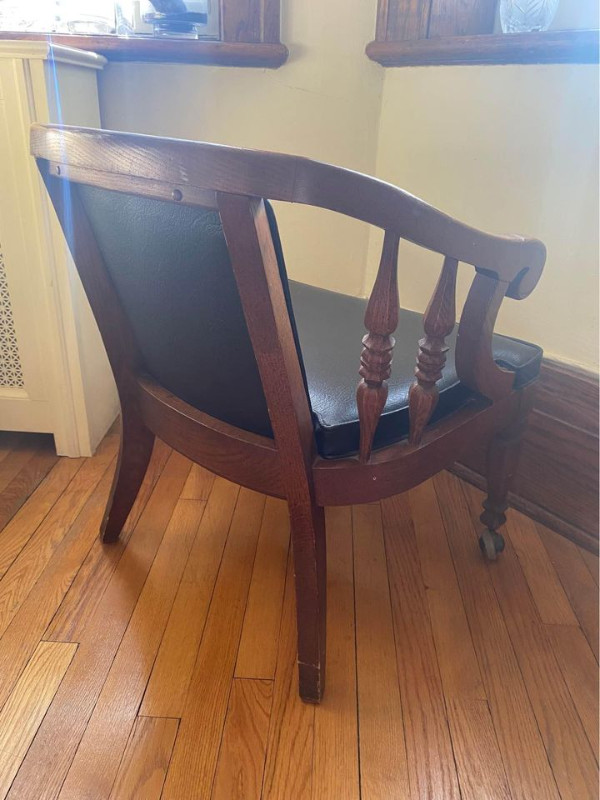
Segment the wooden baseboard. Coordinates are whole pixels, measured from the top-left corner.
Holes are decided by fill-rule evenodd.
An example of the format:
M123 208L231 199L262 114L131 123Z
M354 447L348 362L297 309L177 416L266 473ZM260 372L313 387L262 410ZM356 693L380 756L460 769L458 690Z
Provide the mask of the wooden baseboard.
M511 505L547 526L595 553L599 552L598 522L598 461L599 449L598 420L598 376L562 363L544 359L528 429L524 437L519 467L510 498ZM479 446L452 469L459 476L481 488L485 488L485 447Z

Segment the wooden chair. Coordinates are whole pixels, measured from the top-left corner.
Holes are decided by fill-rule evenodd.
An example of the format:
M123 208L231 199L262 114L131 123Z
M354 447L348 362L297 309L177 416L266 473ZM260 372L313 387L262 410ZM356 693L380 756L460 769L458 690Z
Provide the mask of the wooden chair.
M481 547L491 560L504 546L498 529L505 520L508 491L541 357L540 348L492 334L496 316L504 296L522 300L536 287L545 261L545 246L531 238L491 236L465 226L396 187L358 173L298 157L208 144L86 129L34 125L30 144L60 220L103 338L118 388L123 415L120 459L102 528L104 541L116 541L133 504L148 465L155 436L208 469L248 488L287 499L291 523L297 603L299 686L304 701L320 702L325 680L326 575L324 506L373 502L412 487L450 465L477 440L489 441L488 496L484 504ZM267 199L302 203L329 209L382 228L385 232L379 271L368 302L287 281L274 213ZM398 249L401 238L443 255L441 276L424 317L399 309L397 286ZM475 266L475 274L455 337L455 285L458 261Z

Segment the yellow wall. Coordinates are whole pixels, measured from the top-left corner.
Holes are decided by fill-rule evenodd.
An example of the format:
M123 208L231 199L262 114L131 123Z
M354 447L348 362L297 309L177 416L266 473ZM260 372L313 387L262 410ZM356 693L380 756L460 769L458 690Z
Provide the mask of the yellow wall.
M534 293L524 301L504 300L496 330L539 343L550 356L598 370L598 68L593 65L514 65L504 66L388 69L385 76L380 123L377 164L377 176L399 185L458 218L492 233L520 233L541 239L548 248L548 260L542 279ZM423 310L436 280L441 258L405 244L405 271L401 270L401 300L404 307ZM473 269L461 266L463 293ZM375 257L372 252L367 286L372 278Z
M377 128L383 71L364 56L364 47L374 34L374 4L358 0L283 0L282 39L290 49L290 59L279 71L187 65L110 64L99 79L103 127L202 140L300 154L373 174L377 147ZM307 282L348 293L359 294L363 286L369 228L327 212L320 212L300 207L278 206L277 211L289 273ZM341 18L344 36L339 36Z
M110 64L100 78L101 112L105 127L297 153L367 172L398 184L463 221L495 233L518 232L539 237L548 245L548 267L536 292L524 302L505 301L497 330L539 342L550 355L597 370L597 217L598 213L597 126L597 67L573 65L383 69L365 57L364 46L374 35L376 0L283 0L282 40L290 47L290 61L277 71L184 65ZM352 294L367 294L373 281L379 232L327 212L287 206L277 208L289 272L301 280ZM403 306L422 310L435 282L439 260L404 244L401 285ZM463 266L462 293L472 270Z

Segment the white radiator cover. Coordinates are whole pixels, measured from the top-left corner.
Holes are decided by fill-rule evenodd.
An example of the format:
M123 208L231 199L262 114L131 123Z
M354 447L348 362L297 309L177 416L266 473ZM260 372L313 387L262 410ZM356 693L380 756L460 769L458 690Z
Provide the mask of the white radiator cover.
M4 259L0 241L0 388L24 388L24 378L19 351L13 314Z
M91 455L119 412L116 389L101 339L61 230L29 149L29 126L34 122L59 122L100 128L96 75L106 61L96 54L50 45L44 42L4 42L0 42L0 430L52 432L59 455L78 456Z

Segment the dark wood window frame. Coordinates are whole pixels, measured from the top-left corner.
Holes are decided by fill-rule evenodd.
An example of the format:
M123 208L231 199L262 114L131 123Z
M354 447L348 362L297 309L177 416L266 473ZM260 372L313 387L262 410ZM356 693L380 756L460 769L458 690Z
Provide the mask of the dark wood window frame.
M288 48L280 42L280 0L220 0L221 40L202 40L155 38L146 36L128 37L113 35L90 35L54 34L0 31L0 39L23 40L49 40L55 44L96 52L112 61L144 61L174 63L194 63L219 65L275 68L281 66L288 58Z
M542 32L507 34L492 34L497 0L468 0L459 4L454 0L378 0L376 38L365 47L368 57L386 67L438 65L532 63L599 63L599 30L553 30Z

